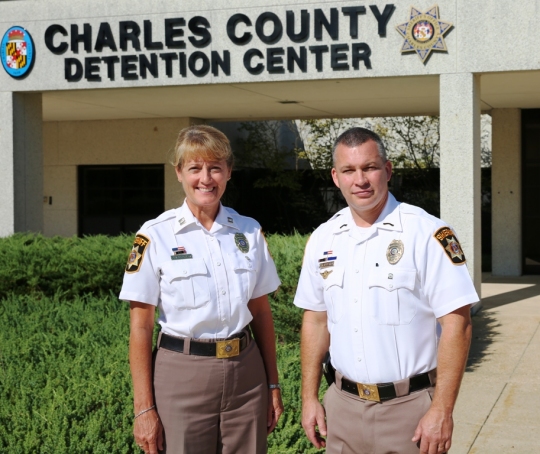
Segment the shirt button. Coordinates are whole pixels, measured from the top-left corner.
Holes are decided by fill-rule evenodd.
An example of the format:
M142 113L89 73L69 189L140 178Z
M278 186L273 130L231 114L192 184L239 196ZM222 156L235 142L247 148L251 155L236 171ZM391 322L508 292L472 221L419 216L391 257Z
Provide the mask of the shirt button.
M217 262L217 266L221 266L221 262Z
M187 270L185 270L184 269L183 274L187 274Z
M250 268L252 268L252 264L250 264L252 263L248 264L248 268L252 269Z
M357 359L358 362L361 362L362 360L359 356Z
M354 328L354 331L357 332L358 332L358 328Z
M221 295L223 295L227 294L226 293L225 289L224 291L223 289L221 293L223 294Z
M354 303L357 303L359 301L356 299L354 299Z
M393 285L391 284L390 283L389 288L393 288Z
M355 273L359 273L359 270L357 269L355 269Z

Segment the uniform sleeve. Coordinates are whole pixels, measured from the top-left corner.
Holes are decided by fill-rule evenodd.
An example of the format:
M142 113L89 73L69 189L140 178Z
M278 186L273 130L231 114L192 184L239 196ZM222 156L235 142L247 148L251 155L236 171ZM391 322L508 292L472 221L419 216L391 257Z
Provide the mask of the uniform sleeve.
M296 294L294 300L294 304L298 307L309 310L318 311L326 311L327 309L324 300L324 291L321 279L318 274L316 252L316 245L317 241L315 232L309 239L305 250L303 262Z
M476 303L479 299L466 265L466 258L454 230L449 227L442 227L438 226L428 240L424 287L424 292L436 317L439 318L459 308Z
M273 260L269 252L265 238L260 229L258 229L256 236L257 250L260 251L257 258L257 278L251 298L254 299L273 292L278 288L281 283Z
M147 232L138 232L135 237L133 246L128 257L128 261L125 270L122 288L119 297L121 300L141 302L157 306L159 301L160 290L159 275L156 264L156 246L151 237Z

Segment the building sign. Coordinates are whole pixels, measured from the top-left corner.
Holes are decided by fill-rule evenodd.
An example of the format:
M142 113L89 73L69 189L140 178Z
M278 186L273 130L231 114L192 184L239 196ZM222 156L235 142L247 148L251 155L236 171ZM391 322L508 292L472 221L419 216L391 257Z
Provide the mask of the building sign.
M47 27L44 36L45 45L50 52L64 59L64 79L69 82L115 80L137 80L151 78L173 78L251 75L256 76L274 74L338 71L358 71L371 69L371 45L359 40L359 27L366 27L367 20L378 35L374 40L386 37L387 25L395 9L392 3L380 9L376 5L334 7L323 10L319 8L285 11L281 16L271 11L251 15L238 12L213 24L209 18L201 15L190 17L170 17L162 20L148 19L103 22L98 25L86 23L54 24ZM213 41L217 36L217 46Z
M397 26L397 30L405 39L401 51L402 53L411 52L416 52L420 59L425 63L432 51L448 51L443 37L451 28L453 24L440 20L438 6L435 5L427 11L423 13L412 6L409 15L409 21Z
M0 51L2 63L5 70L11 77L19 79L25 77L32 70L34 59L34 47L32 39L28 31L19 26L15 26L8 29L2 38Z

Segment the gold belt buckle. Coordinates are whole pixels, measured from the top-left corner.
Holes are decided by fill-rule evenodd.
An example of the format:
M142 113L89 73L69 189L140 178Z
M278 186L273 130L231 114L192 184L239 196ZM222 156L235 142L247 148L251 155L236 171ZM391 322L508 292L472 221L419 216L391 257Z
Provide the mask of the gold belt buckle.
M359 397L363 399L376 402L380 402L380 398L377 385L369 385L357 383Z
M228 358L240 355L240 338L235 338L230 340L218 341L216 343L216 358Z

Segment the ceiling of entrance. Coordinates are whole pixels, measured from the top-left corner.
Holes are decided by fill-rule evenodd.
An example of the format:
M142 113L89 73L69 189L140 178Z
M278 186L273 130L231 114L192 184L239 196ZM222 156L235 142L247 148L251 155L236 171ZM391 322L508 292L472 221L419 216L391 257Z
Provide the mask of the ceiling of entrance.
M123 89L101 89L45 92L43 96L43 121L102 120L140 118L189 117L217 121L270 119L348 117L437 114L439 110L439 76L420 76L415 77L375 78L257 83L201 85L167 87L147 87ZM540 71L484 74L481 79L481 107L484 112L494 108L540 108Z

